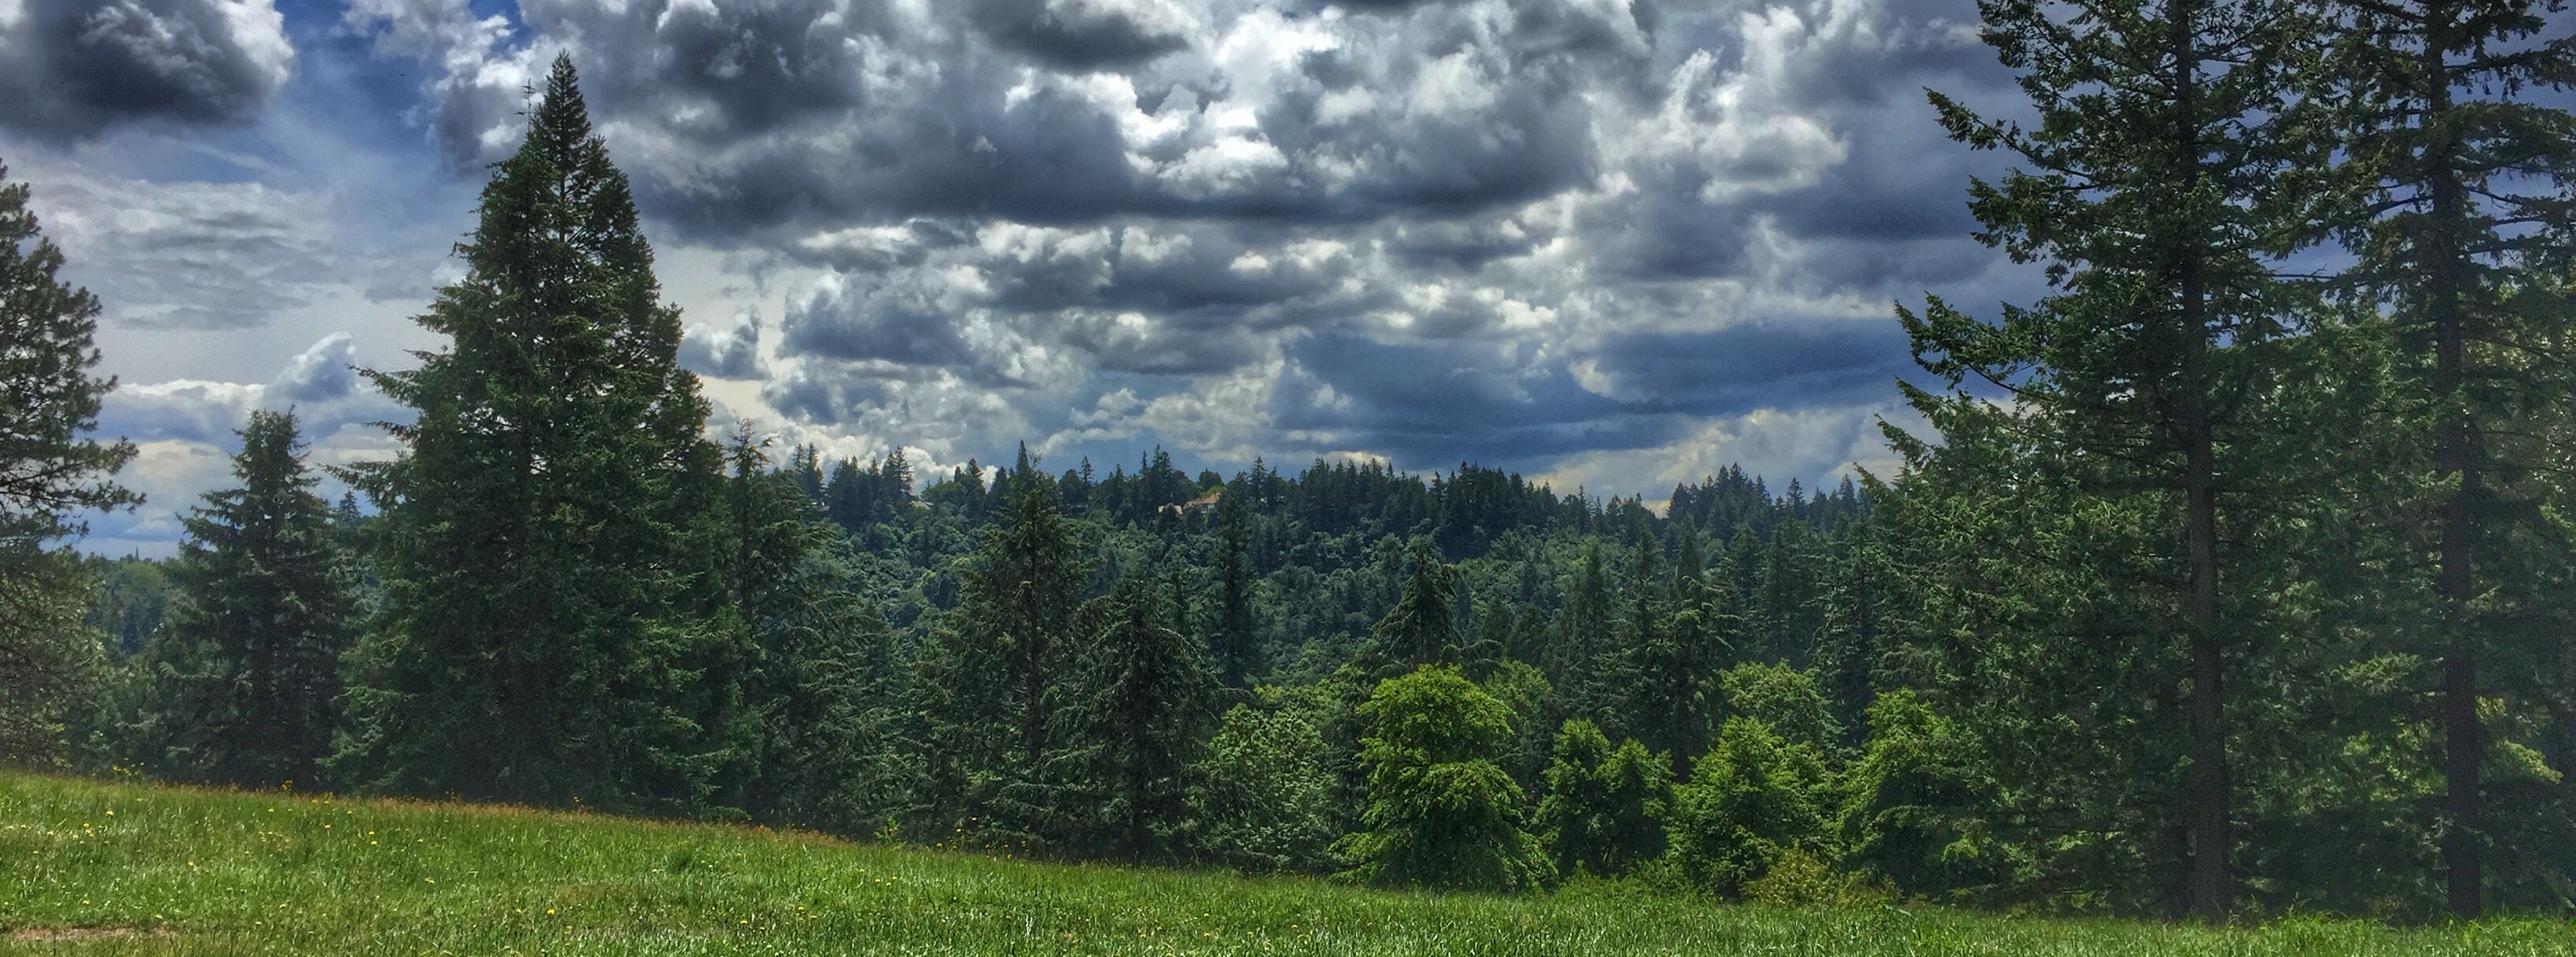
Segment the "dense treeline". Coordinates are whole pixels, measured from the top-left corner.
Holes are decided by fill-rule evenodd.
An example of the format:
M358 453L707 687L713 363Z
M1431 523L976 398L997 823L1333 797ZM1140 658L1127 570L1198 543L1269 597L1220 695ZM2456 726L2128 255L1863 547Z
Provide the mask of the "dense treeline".
M1983 318L1937 300L1899 311L1928 379L1901 387L1934 434L1888 433L1903 468L1817 494L1729 469L1649 502L1570 495L1475 464L1423 477L1360 461L1186 475L1159 449L1128 464L1014 462L922 476L901 451L844 460L741 433L713 442L626 190L559 61L520 154L496 169L458 281L421 318L451 345L375 385L417 412L396 459L342 473L374 506L316 498L290 413L253 416L234 466L241 486L206 497L174 562L74 562L57 550L73 510L131 503L107 478L132 449L80 440L110 383L88 377L93 301L59 284L17 187L0 194L12 281L9 386L42 397L1 477L9 671L0 737L10 752L203 781L502 800L756 821L1016 854L1319 872L1390 885L1519 891L1595 877L1735 899L1835 901L1879 897L2210 918L2320 910L2407 918L2576 908L2576 492L2568 480L2576 407L2569 115L2516 97L2569 81L2576 53L2527 3L2082 2L2047 6L1985 3L1986 37L2022 76L2037 123L1996 122L1936 94L1940 118L1969 147L2011 151L2017 171L1971 190L1982 239L2046 271L2048 295Z

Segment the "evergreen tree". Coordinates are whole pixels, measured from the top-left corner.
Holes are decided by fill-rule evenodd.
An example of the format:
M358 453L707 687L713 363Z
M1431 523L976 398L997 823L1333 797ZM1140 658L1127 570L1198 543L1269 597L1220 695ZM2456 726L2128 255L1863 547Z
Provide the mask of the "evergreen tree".
M2030 865L2015 889L2038 900L2079 898L2116 911L2171 913L2188 873L2187 819L2175 767L2189 743L2179 651L2171 640L2175 604L2169 592L2135 587L2169 571L2172 554L2143 533L2168 514L2140 496L2103 503L2050 473L2047 461L2026 453L2009 418L1952 408L1938 453L1897 436L1909 465L1876 514L1904 570L1906 634L1886 658L1894 687L1915 687L1984 739L2006 808L1990 820L1994 836Z
M388 791L675 811L698 809L713 789L714 748L694 722L704 692L687 669L708 645L725 645L720 574L700 574L724 556L695 533L715 512L719 451L701 435L708 407L676 360L680 315L661 302L626 180L592 131L569 58L559 58L532 113L525 143L484 188L477 230L460 248L468 274L442 291L420 322L451 341L413 371L367 373L384 393L417 412L416 422L391 430L405 448L400 459L351 473L382 509L377 540L387 604L378 627L359 645L349 702L354 731L338 764L350 780Z
M1249 513L1239 492L1224 492L1218 504L1218 550L1213 571L1217 594L1217 612L1212 644L1218 676L1227 686L1242 687L1265 668L1253 608L1256 574L1252 566L1252 538Z
M1762 548L1747 606L1752 653L1757 660L1788 663L1805 668L1813 652L1822 623L1818 568L1812 532L1803 520L1786 516L1772 526Z
M40 231L36 217L26 206L31 193L28 184L7 182L7 168L0 165L0 394L7 400L0 403L0 541L15 550L35 547L42 540L85 532L72 516L79 511L128 509L140 503L140 496L113 483L112 476L136 454L130 441L103 442L83 436L94 428L104 398L116 381L90 375L101 357L93 342L101 306L88 291L56 280L64 256Z
M131 509L142 497L113 483L112 477L137 452L131 443L84 438L95 427L103 399L116 381L90 375L101 357L93 344L100 305L90 293L55 279L64 257L39 231L27 184L7 182L7 169L0 166L0 763L35 763L59 756L64 709L78 699L98 658L97 640L80 624L91 586L74 555L48 548L49 541L86 531L72 516L84 510Z
M259 787L294 781L310 788L321 784L320 763L330 752L339 712L339 658L358 631L359 608L353 571L330 526L331 506L311 491L319 480L306 469L294 414L253 411L232 466L240 488L210 492L185 523L188 536L170 573L177 595L158 649L146 664L157 679L147 712L165 722L146 737L168 745L138 759L165 776Z
M973 830L991 830L988 840L1041 840L1063 836L1068 808L1057 715L1064 704L1077 649L1082 590L1090 575L1071 526L1059 512L1051 478L1040 474L1018 485L1001 524L989 529L961 584L959 605L947 623L935 631L916 675L924 727L916 739L934 779L926 808L935 827L958 828L977 818Z
M724 488L730 561L725 576L732 614L742 622L740 644L707 646L697 662L702 678L698 720L729 759L713 800L721 806L738 807L760 819L845 828L870 827L899 803L885 792L895 673L891 634L872 603L846 589L849 572L829 549L838 536L807 489L810 451L797 448L785 470L770 472L766 453L745 428L737 430L726 453L732 469Z
M1407 675L1382 681L1358 712L1370 727L1359 756L1369 770L1365 831L1344 837L1335 850L1356 864L1350 874L1371 884L1459 890L1531 890L1550 884L1556 876L1542 844L1521 828L1522 790L1495 762L1511 736L1511 710L1467 681L1455 668L1426 666Z
M1082 649L1075 686L1068 695L1067 723L1074 729L1069 747L1083 784L1096 793L1093 815L1084 823L1100 853L1122 860L1168 860L1179 852L1188 815L1189 769L1198 759L1216 687L1202 645L1175 626L1173 607L1136 575L1130 575L1091 618L1101 620Z
M85 617L85 624L104 633L109 650L126 657L141 651L161 627L167 611L171 588L162 562L129 557L125 559L92 558L86 563L101 586L98 600Z
M1696 548L1685 545L1685 559L1671 585L1668 617L1637 657L1637 691L1631 711L1638 738L1649 751L1666 754L1692 754L1704 751L1715 729L1719 706L1715 676L1740 632L1740 619L1724 608L1724 595L1697 580Z
M1599 728L1587 720L1568 720L1556 736L1551 763L1545 775L1547 792L1534 817L1561 873L1572 874L1579 868L1594 875L1617 876L1663 853L1664 835L1661 820L1666 813L1672 778L1669 760L1632 739L1613 750Z
M2493 839L2481 801L2486 742L2479 700L2503 689L2480 669L2482 656L2548 669L2550 652L2532 653L2531 640L2562 645L2566 620L2529 630L2511 623L2547 614L2555 596L2532 594L2544 577L2509 557L2510 541L2525 540L2541 509L2531 478L2551 453L2530 422L2565 418L2567 316L2518 295L2563 282L2575 217L2565 180L2576 160L2576 117L2541 93L2576 85L2576 45L2567 40L2558 4L2535 0L2333 2L2345 28L2313 95L2338 113L2319 145L2343 149L2348 186L2318 218L2336 229L2358 260L2348 279L2372 299L2391 305L2403 354L2429 407L2420 424L2423 459L2442 480L2425 539L2436 560L2427 572L2439 599L2437 635L2427 653L2438 658L2444 799L2440 831L2448 907L2463 920L2484 910L2484 851Z
M908 807L906 791L915 781L898 748L904 699L897 638L873 603L847 593L833 593L788 628L779 663L783 693L763 703L767 735L763 776L767 802L753 805L763 818L850 835L871 835Z
M1918 358L1953 385L1969 375L2009 390L2020 405L2019 433L2062 449L2072 478L2100 496L2144 495L2171 502L2169 532L2180 541L2179 600L2190 701L2185 816L2192 837L2187 897L2192 913L2214 923L2230 913L2232 818L2223 668L2251 639L2219 580L2228 558L2219 530L2261 469L2247 421L2269 373L2267 345L2292 332L2287 295L2271 269L2295 201L2284 174L2303 161L2297 139L2263 127L2291 113L2290 73L2314 31L2299 5L2281 0L2175 0L2052 5L1986 0L1985 35L2042 116L2034 127L1984 119L1937 93L1932 98L1952 136L1974 147L2010 149L2029 168L1971 190L1981 238L2023 261L2043 261L2056 294L2029 308L2007 308L1999 324L1980 323L1935 301L1923 316L1903 315ZM1944 405L1928 400L1921 405L1942 425Z
M1372 629L1373 654L1387 659L1387 666L1400 673L1421 664L1458 664L1463 643L1457 630L1454 606L1454 571L1428 549L1416 549L1411 558L1412 571L1404 581L1400 599Z
M1774 864L1795 851L1826 860L1834 857L1827 816L1829 776L1823 757L1812 744L1786 740L1757 718L1735 717L1726 721L1712 750L1697 761L1689 783L1676 789L1670 835L1673 857L1696 886L1728 898L1740 897L1747 885L1766 875Z
M1215 859L1249 873L1315 870L1329 863L1328 847L1335 835L1332 806L1336 782L1328 764L1329 746L1313 723L1292 710L1237 705L1225 714L1193 781L1188 810L1199 829L1197 846Z
M1861 728L1873 694L1873 676L1883 636L1882 620L1894 571L1875 541L1871 526L1865 521L1839 523L1832 533L1831 558L1819 587L1822 627L1812 663L1837 721L1847 728Z
M1650 535L1639 535L1617 619L1608 633L1612 642L1597 652L1591 678L1599 689L1598 722L1608 734L1625 735L1638 728L1632 723L1637 712L1647 708L1648 668L1657 663L1649 658L1670 647L1670 597L1661 562L1662 545Z
M855 459L844 459L834 466L823 494L824 511L829 519L849 532L860 532L877 519L880 484L878 475L873 470L863 470Z
M1571 715L1590 717L1600 712L1605 691L1596 673L1600 653L1612 645L1609 633L1614 617L1613 601L1603 569L1597 540L1587 540L1574 585L1566 596L1551 645L1541 664L1558 689Z

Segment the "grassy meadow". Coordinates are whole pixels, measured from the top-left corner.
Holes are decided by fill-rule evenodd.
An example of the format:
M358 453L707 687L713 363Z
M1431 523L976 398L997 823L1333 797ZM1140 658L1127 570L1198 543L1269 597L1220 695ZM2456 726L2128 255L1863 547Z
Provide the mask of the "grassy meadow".
M925 850L857 845L811 835L500 808L128 785L0 774L0 952L182 954L1230 954L2323 955L2576 954L2576 928L2556 921L2506 921L2409 931L2356 922L2296 921L2226 932L2148 923L1978 915L1927 906L1778 910L1584 888L1529 899L1378 892L1308 879L1031 863Z

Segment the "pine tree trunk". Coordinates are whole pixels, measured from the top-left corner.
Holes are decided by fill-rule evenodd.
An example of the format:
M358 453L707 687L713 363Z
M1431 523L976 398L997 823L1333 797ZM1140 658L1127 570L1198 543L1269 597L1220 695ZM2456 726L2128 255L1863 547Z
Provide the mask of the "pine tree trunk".
M2219 638L2213 455L2206 413L2196 409L2198 422L2187 457L2186 493L2188 550L2191 567L2189 674L2190 684L2192 848L2191 895L2194 915L2211 924L2225 923L2230 910L2228 869L2230 776L2228 771L2222 690L2223 667Z
M2186 399L2181 414L2185 453L2184 491L2189 590L2187 604L2190 632L2188 653L2190 740L2189 804L2192 857L2190 895L2193 915L2210 924L2225 923L2231 908L2228 871L2230 782L2224 717L2218 576L2214 444L2210 413L2200 395L2199 368L2209 345L2200 319L2202 291L2195 263L2186 263L2183 282L2184 332L2191 337Z
M2185 350L2177 415L2184 455L2185 534L2188 564L2190 776L2188 781L2191 846L2190 897L2193 915L2210 924L2224 924L2231 909L2228 868L2230 779L2224 718L2217 548L2215 445L2207 370L2211 340L2200 249L2184 249L2179 264L2179 329ZM2177 1L2168 11L2173 37L2177 162L2186 171L2186 185L2195 191L2200 184L2202 149L2199 143L2198 52L2193 41L2200 22L2196 5Z
M2477 713L2477 678L2468 607L2475 590L2470 550L2476 532L2473 499L2477 489L2476 438L2465 403L2465 334L2461 282L2465 256L2460 231L2469 214L2467 189L2459 173L2458 144L2439 140L2426 144L2425 169L2432 208L2426 315L2434 341L2434 383L2440 419L2435 439L2437 468L2459 482L2440 510L2440 553L2437 585L2445 611L2442 622L2447 633L2439 711L2444 730L2445 810L2449 819L2442 840L2448 902L2455 917L2464 920L2480 917L2482 873L2480 803L2482 743ZM2446 4L2426 10L2422 80L2427 98L2427 126L2454 114L2446 52L2454 41L2447 33L2455 17Z

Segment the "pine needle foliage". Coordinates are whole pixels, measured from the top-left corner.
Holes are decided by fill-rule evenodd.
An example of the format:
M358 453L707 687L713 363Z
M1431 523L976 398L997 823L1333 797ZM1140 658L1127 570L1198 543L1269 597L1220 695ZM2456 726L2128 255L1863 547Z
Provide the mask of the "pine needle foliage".
M1343 838L1335 851L1355 863L1348 876L1370 884L1454 890L1527 891L1551 885L1557 875L1540 841L1521 827L1523 791L1495 762L1511 739L1511 710L1467 680L1452 666L1425 666L1405 676L1384 680L1358 710L1370 731L1361 741L1360 759L1368 768L1369 802L1363 816L1367 830Z
M177 596L159 636L135 662L145 704L130 737L146 744L134 763L171 778L258 787L325 787L321 764L330 754L340 718L340 657L358 633L362 611L353 565L332 525L333 507L312 492L321 479L307 469L294 413L253 411L232 464L239 487L211 492L186 520L187 538L170 573Z
M350 780L384 791L680 812L704 807L728 758L706 734L693 667L710 649L734 641L719 614L724 596L697 528L713 518L720 453L702 434L708 406L676 359L680 314L661 302L628 184L591 128L570 58L555 62L521 148L498 166L482 197L478 228L459 248L467 276L442 290L420 323L450 341L410 371L366 373L379 390L416 413L415 422L388 427L404 449L397 461L353 470L350 477L382 507L377 536L388 607L354 657L352 724L337 765Z
M62 757L65 710L90 687L100 663L96 640L81 623L90 588L87 574L53 540L85 532L80 511L132 509L142 498L111 479L137 453L132 443L88 438L114 380L91 374L101 357L93 342L101 305L88 291L57 280L64 258L27 207L30 186L8 181L6 166L0 166L0 763L49 763Z

